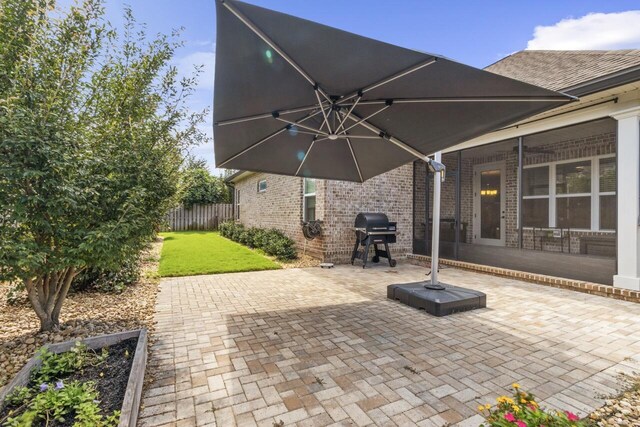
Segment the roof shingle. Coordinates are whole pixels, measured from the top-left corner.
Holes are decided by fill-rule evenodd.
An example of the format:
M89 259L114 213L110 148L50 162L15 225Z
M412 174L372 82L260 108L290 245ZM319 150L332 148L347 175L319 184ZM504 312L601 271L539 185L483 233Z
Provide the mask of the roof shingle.
M630 68L640 66L640 49L632 50L602 50L580 51L528 50L521 51L506 57L495 63L488 66L485 70L553 90L562 90L605 76Z

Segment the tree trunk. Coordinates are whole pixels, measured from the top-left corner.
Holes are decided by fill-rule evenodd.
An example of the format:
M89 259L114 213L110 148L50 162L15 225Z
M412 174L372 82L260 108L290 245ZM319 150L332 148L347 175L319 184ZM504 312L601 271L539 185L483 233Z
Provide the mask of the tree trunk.
M40 321L40 331L43 332L55 330L59 328L59 317L63 303L66 297L72 281L77 273L73 266L61 271L49 273L40 277L28 279L24 281L31 304Z
M47 331L58 330L59 328L59 319L55 319L55 320L50 317L48 317L44 318L40 317L40 331L43 332Z

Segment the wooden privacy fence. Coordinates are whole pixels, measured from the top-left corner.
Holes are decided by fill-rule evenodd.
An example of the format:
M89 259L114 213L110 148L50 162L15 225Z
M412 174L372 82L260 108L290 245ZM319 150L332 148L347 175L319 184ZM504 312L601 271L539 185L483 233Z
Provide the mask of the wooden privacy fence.
M167 228L171 231L200 230L217 230L220 223L229 220L233 219L233 204L209 204L205 205L194 205L188 209L181 206L174 209L167 214Z

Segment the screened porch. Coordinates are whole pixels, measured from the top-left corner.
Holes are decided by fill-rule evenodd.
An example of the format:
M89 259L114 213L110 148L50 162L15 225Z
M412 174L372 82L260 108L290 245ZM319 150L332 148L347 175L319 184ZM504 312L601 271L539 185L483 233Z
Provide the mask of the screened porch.
M616 122L612 119L603 119L451 153L443 154L443 161L447 167L446 179L442 188L440 234L441 257L512 269L607 284L611 284L616 266L616 168ZM431 248L432 218L431 203L433 178L422 161L416 161L414 165L413 253L429 256Z

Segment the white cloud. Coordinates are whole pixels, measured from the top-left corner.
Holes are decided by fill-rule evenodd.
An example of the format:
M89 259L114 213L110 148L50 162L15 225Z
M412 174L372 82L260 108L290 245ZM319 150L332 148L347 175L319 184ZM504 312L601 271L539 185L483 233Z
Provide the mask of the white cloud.
M532 50L591 50L624 49L640 48L640 10L615 13L591 13L579 18L567 18L549 26L536 26L533 39L528 41L527 49Z
M210 44L210 50L202 50L194 52L180 58L175 62L180 76L190 76L194 71L196 66L203 66L202 71L199 77L198 89L213 90L214 84L215 58L215 44Z

